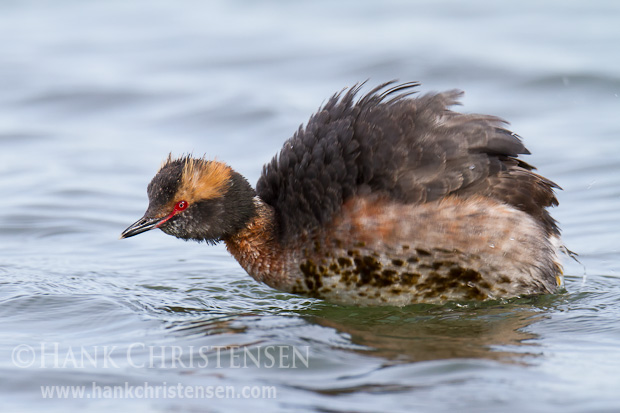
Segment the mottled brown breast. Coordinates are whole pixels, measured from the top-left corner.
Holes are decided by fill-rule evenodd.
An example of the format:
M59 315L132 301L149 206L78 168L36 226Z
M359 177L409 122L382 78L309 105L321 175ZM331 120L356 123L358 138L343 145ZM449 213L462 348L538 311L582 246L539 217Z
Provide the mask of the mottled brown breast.
M285 290L345 304L384 304L403 305L419 302L436 302L507 297L524 294L550 293L558 288L557 276L561 272L552 238L531 216L515 208L484 197L459 198L449 197L439 201L416 205L398 203L378 196L352 198L343 205L342 211L328 228L318 231L301 241L299 251L290 260L287 266L294 275Z

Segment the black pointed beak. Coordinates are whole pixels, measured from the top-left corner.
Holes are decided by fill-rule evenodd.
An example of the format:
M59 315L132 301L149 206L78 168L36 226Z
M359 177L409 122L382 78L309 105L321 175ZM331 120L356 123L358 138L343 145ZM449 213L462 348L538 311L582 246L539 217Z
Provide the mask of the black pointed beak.
M165 220L165 218L149 218L145 216L140 219L131 225L122 232L120 239L128 238L150 230L159 227L157 226Z

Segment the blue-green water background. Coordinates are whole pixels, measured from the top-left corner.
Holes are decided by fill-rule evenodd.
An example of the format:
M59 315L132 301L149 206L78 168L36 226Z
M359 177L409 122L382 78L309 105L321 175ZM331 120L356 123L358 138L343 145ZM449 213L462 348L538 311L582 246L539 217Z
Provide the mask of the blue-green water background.
M620 236L620 4L616 1L385 1L381 2L191 1L25 1L0 2L0 285L0 404L3 412L18 411L282 411L585 412L620 411ZM422 81L421 91L465 89L464 110L506 117L534 154L526 159L563 187L554 216L560 221L567 246L580 254L581 264L566 261L566 294L480 305L415 306L410 308L347 308L279 293L250 279L223 248L182 242L157 231L119 242L118 234L146 208L146 185L168 152L217 155L256 183L262 166L329 95L366 78L373 85L393 79ZM276 386L277 399L42 399L40 385L138 385L146 381L152 384ZM149 349L202 347L243 346L258 352L271 345L309 350L309 365L293 369L253 366L234 368L231 351L222 352L224 368L172 365L173 355L166 355L152 367L121 356L131 348L136 359L147 360ZM68 352L115 346L116 366L68 364L24 367L15 361L16 348L40 348L41 344L66 358Z

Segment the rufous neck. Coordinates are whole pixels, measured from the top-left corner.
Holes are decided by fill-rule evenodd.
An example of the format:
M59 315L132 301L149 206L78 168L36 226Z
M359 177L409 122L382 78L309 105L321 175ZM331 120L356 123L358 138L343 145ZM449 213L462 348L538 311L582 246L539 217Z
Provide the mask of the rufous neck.
M278 227L273 207L263 202L259 197L255 197L254 201L256 209L256 213L245 228L235 234L224 239L227 249L246 271L256 280L267 284L275 288L282 288L285 276L283 272L285 258L278 237Z

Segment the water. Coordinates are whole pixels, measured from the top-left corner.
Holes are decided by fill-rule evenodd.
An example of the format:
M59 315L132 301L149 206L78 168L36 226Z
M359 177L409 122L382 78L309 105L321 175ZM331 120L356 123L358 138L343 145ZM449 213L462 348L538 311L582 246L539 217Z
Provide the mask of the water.
M619 142L620 74L620 4L613 1L567 2L384 2L114 1L104 2L63 0L54 2L10 1L0 3L0 195L0 403L3 411L211 411L487 411L596 412L620 410L620 257L618 253L620 226ZM560 221L567 246L578 253L582 265L567 260L565 295L479 304L388 308L350 308L280 293L254 282L222 248L182 242L157 231L119 242L118 234L146 208L146 185L168 152L204 154L227 161L252 181L283 142L332 93L367 78L372 86L393 79L423 81L422 91L462 88L467 92L462 110L504 116L534 154L527 159L564 188L554 215ZM140 398L138 393L105 398L104 386L165 386L231 386L235 392L276 388L276 398L209 398L176 397ZM41 385L92 386L94 381L101 395L43 399Z

